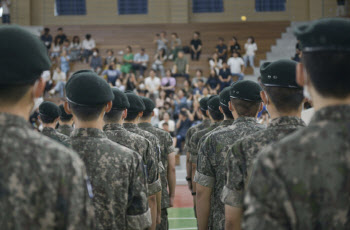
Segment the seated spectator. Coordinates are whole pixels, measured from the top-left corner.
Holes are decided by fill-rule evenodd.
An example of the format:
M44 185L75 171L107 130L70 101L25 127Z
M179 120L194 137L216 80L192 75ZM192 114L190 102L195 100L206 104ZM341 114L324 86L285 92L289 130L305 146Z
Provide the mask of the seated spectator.
M198 32L194 32L193 38L190 43L191 47L191 58L192 60L196 60L198 61L200 57L202 49L202 42L200 38L199 40L200 33Z
M182 50L182 42L177 33L172 33L171 36L171 54L169 55L169 59L172 60L176 60L177 56L179 51Z
M163 107L165 102L167 99L167 98L166 94L164 90L161 90L158 98L156 98L156 102L155 105L156 103L156 108L161 108Z
M181 153L182 149L182 145L185 140L186 134L188 130L191 126L192 125L192 121L189 118L189 111L187 110L182 110L179 115L179 118L176 125L176 139L177 141L176 146L180 151Z
M198 81L201 80L204 82L208 81L206 80L208 79L203 76L203 71L201 69L197 69L196 72L195 77L192 78L192 82L191 82L193 87L198 87Z
M205 85L208 89L209 90L209 94L214 95L218 94L220 90L221 84L221 83L215 71L213 70L211 70L210 73L208 80L207 80ZM204 94L203 90L202 93L203 94Z
M202 95L203 93L203 91L205 87L205 82L201 79L199 79L196 85L198 86L194 88L193 93L195 95Z
M216 47L216 53L218 54L218 58L222 60L222 61L226 61L227 57L227 47L224 43L224 39L220 37L218 40L219 40L219 42L217 46Z
M221 83L221 90L226 87L231 85L232 79L231 72L226 62L223 62L223 66L219 73L219 79Z
M143 78L144 76L144 72L147 68L148 62L149 62L149 58L148 54L145 53L145 49L143 48L141 48L141 52L136 54L134 57L132 65L133 69L135 72L138 71L140 72L140 79L142 75Z
M123 85L121 80L122 79L118 78L115 83L115 86L112 87L117 88L120 90L124 92L126 90L126 86L124 84Z
M62 50L64 50L68 53L66 54L70 54L70 48L71 50L70 43L69 39L66 39L63 44L62 46Z
M54 41L51 45L51 60L54 62L56 62L58 57L60 56L61 51L60 38L58 37L56 37Z
M222 67L222 60L218 58L218 54L216 53L214 53L212 57L209 60L210 71L211 70L215 70L216 74L219 74L219 72Z
M172 96L175 91L176 84L176 80L175 78L171 76L171 71L168 69L166 72L166 76L162 78L161 83L161 89L164 90L167 96Z
M206 87L202 90L202 94L200 98L209 97L210 95L214 95L218 93L210 94L208 87Z
M148 92L149 98L150 98L155 102L157 97L159 96L159 92L161 84L160 77L159 79L156 75L156 71L152 69L149 72L149 78L148 76L145 80L145 87Z
M68 37L64 34L63 30L64 29L60 27L60 28L57 29L57 34L55 38L55 39L58 38L59 38L59 42L60 40L59 44L62 45L67 38Z
M153 43L157 45L157 51L162 50L160 49L164 49L166 52L168 48L167 45L168 47L168 40L166 38L166 33L167 32L163 31L159 34L155 34L157 35L155 37Z
M154 58L154 63L152 65L152 69L157 70L155 71L160 71L162 77L166 76L165 75L164 71L164 67L163 65L167 58L165 49L161 49L159 50L158 50Z
M116 69L116 67L115 63L111 62L108 67L108 69L103 71L102 74L102 76L107 76L107 82L113 86L116 86L116 82L119 77L120 77L121 73L120 71Z
M60 58L60 67L61 71L65 73L68 77L68 73L70 69L70 56L67 55L67 51L66 50L62 50L62 52Z
M238 54L241 50L241 48L238 42L236 37L233 36L229 43L230 50L231 56L234 52L238 52Z
M138 83L134 73L128 73L125 78L124 83L126 92L127 91L133 91L138 87Z
M117 59L114 55L114 54L113 50L109 49L108 51L107 49L107 57L105 59L104 65L108 67L109 65L113 63L116 64L117 64Z
M131 46L127 46L126 48L126 52L123 57L121 69L121 72L124 74L130 73L130 69L131 70L134 57L134 55L133 55Z
M183 89L186 95L187 95L192 92L192 85L190 80L188 79L186 79L183 84L184 84L182 89Z
M91 36L90 34L86 34L85 39L84 39L82 44L83 54L83 58L85 58L85 63L89 63L89 59L90 57L93 53L93 49L97 48L96 47L96 44L94 40Z
M93 55L91 59L90 66L93 71L99 75L101 72L103 66L102 59L99 53L99 50L96 48L94 48L93 51Z
M189 79L189 65L187 60L184 56L184 52L183 51L179 51L178 54L178 56L173 67L173 71L174 77L184 77L187 79Z
M243 58L244 59L245 67L248 67L248 61L250 65L253 69L255 66L254 62L255 54L255 53L257 50L258 49L256 44L255 41L254 37L250 36L252 37L249 37L246 44L245 45L245 49L246 53Z
M66 81L66 75L63 71L62 72L60 67L57 67L55 71L54 72L53 76L53 80L55 84L54 90L53 88L49 93L53 95L58 92L61 98L64 98L64 93Z
M231 58L229 58L227 63L230 68L230 70L233 82L240 81L238 80L243 80L244 76L244 69L245 71L244 62L242 58L241 58L239 53L235 51L234 50L233 55Z
M181 89L176 92L178 93L174 95L174 115L178 116L177 115L181 112L179 111L184 108L188 109L189 107L187 103L187 101L186 92L182 89Z
M51 46L53 39L51 33L50 35L50 30L49 28L45 28L43 33L40 38L41 38L41 41L43 41L48 50L52 47Z
M79 36L74 36L70 46L70 56L72 61L77 61L81 59L82 45L80 41L80 40Z
M175 132L175 124L174 120L170 119L170 114L166 112L163 115L163 120L160 121L158 125L158 127L162 129L163 128L163 124L166 123L168 124L169 131L171 132Z

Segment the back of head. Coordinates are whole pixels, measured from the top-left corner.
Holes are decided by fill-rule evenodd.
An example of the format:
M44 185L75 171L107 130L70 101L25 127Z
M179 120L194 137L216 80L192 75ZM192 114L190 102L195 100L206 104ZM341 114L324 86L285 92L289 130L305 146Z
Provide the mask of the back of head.
M223 111L226 118L230 119L234 119L232 113L229 108L230 94L230 88L232 87L226 87L220 92L219 97L220 101L220 105Z
M73 116L72 114L67 114L65 110L63 105L59 105L60 115L60 120L63 122L70 122L72 120Z
M296 29L295 34L301 45L303 53L302 61L309 77L312 85L318 93L324 97L329 97L342 99L350 96L350 67L349 63L350 59L350 19L330 18L318 20L306 25L301 26Z
M219 109L220 105L220 99L218 95L214 95L210 97L209 96L208 105L208 110L211 117L214 121L219 121L223 120L224 116L223 115L220 111Z
M132 121L136 119L138 117L139 113L144 111L145 110L145 106L142 100L139 96L132 92L125 92L126 95L130 104L130 108L129 106L127 117L124 119L127 121Z
M153 115L153 111L155 108L156 107L153 101L149 98L145 97L141 97L142 100L145 106L145 111L144 109L142 118L143 119L147 120L148 119Z
M208 103L209 97L205 97L203 98L199 101L200 107L200 109L202 113L205 117L208 117L206 113L206 112L208 109Z
M48 124L52 123L60 117L61 113L61 112L58 106L52 102L46 101L45 101L41 103L39 107L39 111L40 117L42 121L44 124Z
M104 118L105 122L111 123L115 122L119 122L122 117L122 114L125 109L129 109L130 105L129 101L125 93L124 93L120 90L116 88L112 88L112 91L114 95L114 98L112 108L109 112L104 115Z
M296 72L297 62L291 60L287 60L282 59L274 62L264 62L260 69L261 75L261 83L264 87L265 91L276 108L278 112L284 113L288 113L298 111L301 107L304 98L303 93L303 89L297 84L296 79Z

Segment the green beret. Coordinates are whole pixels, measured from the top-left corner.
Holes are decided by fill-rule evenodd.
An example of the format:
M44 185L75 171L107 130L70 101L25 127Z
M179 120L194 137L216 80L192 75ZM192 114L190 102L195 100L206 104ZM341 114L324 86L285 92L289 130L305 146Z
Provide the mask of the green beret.
M38 79L40 78L43 71L50 69L51 63L50 58L49 60L47 49L41 40L29 32L19 27L19 26L6 25L0 27L0 86L22 85L34 83Z
M220 104L220 100L219 95L214 95L210 97L209 96L208 105L208 109L212 111L216 111L216 112L220 111L219 108Z
M55 119L59 117L60 115L60 110L58 106L54 103L49 101L45 101L41 103L39 107L39 114L46 117Z
M150 99L146 97L141 97L141 99L142 99L145 106L145 110L143 111L149 112L153 112L153 111L155 107L155 106L154 102Z
M206 97L202 98L199 102L200 106L200 109L206 111L204 110L208 110L208 103L207 105L209 98L210 97Z
M230 98L234 98L247 101L254 101L258 102L261 101L260 92L262 90L261 86L257 83L249 80L241 80L243 81L239 81L231 86L230 93Z
M350 52L350 19L332 18L328 18L314 21L308 24L302 25L296 28L294 32L295 35L300 42L303 52L332 51L343 51Z
M64 107L61 103L61 105L59 105L60 115L61 118L65 119L69 119L73 118L73 115L71 114L67 114L64 109Z
M113 105L112 108L115 109L120 110L129 109L130 105L127 96L122 91L116 88L112 88L112 91L114 95Z
M66 91L66 97L68 102L78 105L83 106L89 106L100 105L105 104L114 99L114 95L111 88L105 80L92 71L88 70L82 70L84 71L79 71L73 74L69 79L65 87Z
M292 88L301 88L296 82L296 70L297 62L290 60L286 59L282 59L274 62L267 62L263 63L260 69L261 77L261 83L265 86Z
M226 87L220 92L219 97L220 101L220 105L223 106L228 107L228 104L230 100L230 91L231 87Z
M129 92L125 93L127 97L130 104L130 106L128 110L129 112L133 112L136 113L145 111L145 106L143 101L139 96L132 92Z

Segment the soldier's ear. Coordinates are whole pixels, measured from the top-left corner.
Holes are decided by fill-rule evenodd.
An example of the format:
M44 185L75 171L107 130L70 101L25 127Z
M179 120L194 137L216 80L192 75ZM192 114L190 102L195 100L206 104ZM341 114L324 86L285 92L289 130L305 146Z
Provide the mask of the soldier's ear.
M122 117L123 121L127 116L127 110L126 108L123 112Z
M153 110L152 112L152 117L156 116L155 115L155 112Z
M110 111L112 108L112 101L109 101L106 106L105 111L106 113L110 112Z
M67 114L72 114L71 108L69 106L68 102L64 102L64 109Z
M141 112L139 112L139 117L140 119L143 115L143 111Z
M206 110L206 114L208 118L209 116L209 110Z
M265 105L268 105L269 99L268 101L268 97L265 91L261 91L260 94L260 96L262 100Z
M301 86L301 88L302 86L303 88L307 81L306 76L307 78L306 73L303 63L302 65L302 63L298 63L296 67L296 80L297 84Z
M224 112L221 106L219 106L219 109L222 114L224 114Z
M229 109L232 113L233 111L233 107L231 102L230 100L228 106L229 104Z
M46 83L44 79L40 77L35 83L33 89L33 96L34 98L38 98L41 97L44 91Z

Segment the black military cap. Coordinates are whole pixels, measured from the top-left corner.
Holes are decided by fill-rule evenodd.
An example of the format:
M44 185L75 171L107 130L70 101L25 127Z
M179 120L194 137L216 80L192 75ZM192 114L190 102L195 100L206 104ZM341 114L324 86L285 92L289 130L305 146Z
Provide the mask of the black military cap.
M295 35L300 42L303 52L332 51L337 51L350 52L350 19L332 18L323 19L314 21L308 24L303 25L298 27L294 32Z
M145 111L145 105L143 101L139 96L132 92L127 92L125 93L127 97L130 104L130 106L128 110L130 112L134 112L136 113Z
M88 70L82 70L84 71L79 71L73 74L68 81L65 87L66 91L66 97L68 102L78 105L83 106L89 106L100 105L105 104L114 99L114 95L111 88L105 80L92 71Z
M67 114L64 109L64 107L61 103L61 105L59 105L60 115L61 118L65 119L69 119L73 118L73 115L71 114Z
M216 111L216 112L220 111L219 108L220 104L220 100L219 95L212 95L214 96L210 96L208 102L208 109L212 111Z
M112 89L114 96L113 104L112 108L118 110L120 110L129 109L130 105L127 96L122 91L116 88L112 88Z
M55 119L59 117L61 114L59 107L54 103L49 101L45 101L41 103L39 107L39 114L46 117Z
M260 85L259 84L249 80L242 80L231 86L230 93L230 98L234 98L247 101L257 101L255 102L261 101L260 92L262 89Z
M229 86L230 87L226 87L220 92L219 96L220 100L220 105L223 106L228 107L228 104L230 100L230 91L231 87Z
M290 60L286 59L282 59L274 62L267 62L263 63L260 69L261 77L261 83L265 86L292 88L302 88L297 84L296 79L296 70L297 62Z
M51 63L50 58L49 60L47 49L41 40L29 32L17 26L10 25L0 26L0 86L23 85L32 83L36 80L39 79L43 71L50 69Z
M203 98L199 101L200 107L200 109L204 111L208 110L208 103L209 97L205 97Z
M153 111L155 107L155 106L154 102L150 99L146 97L141 97L141 99L142 99L145 106L145 110L143 111L149 112L153 112Z

